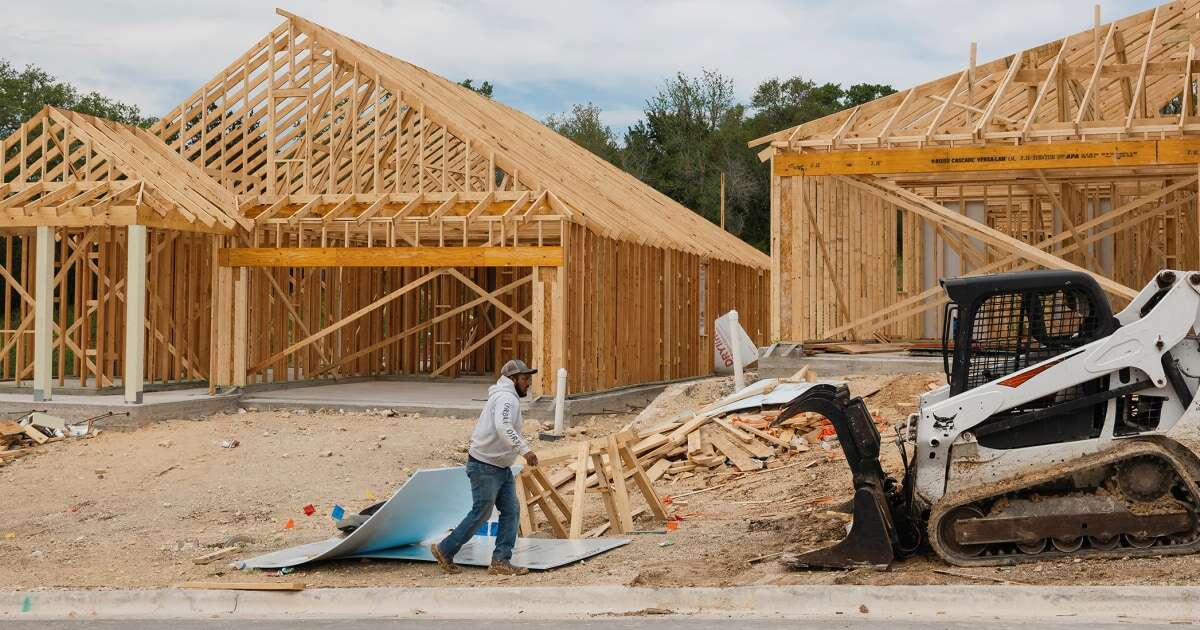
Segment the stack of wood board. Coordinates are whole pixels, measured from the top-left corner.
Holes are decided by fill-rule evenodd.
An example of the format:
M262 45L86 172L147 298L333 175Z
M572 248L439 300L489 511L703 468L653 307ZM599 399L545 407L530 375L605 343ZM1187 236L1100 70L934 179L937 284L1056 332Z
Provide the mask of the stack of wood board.
M649 427L622 431L617 438L637 466L630 466L628 456L620 462L627 476L644 469L646 479L653 483L661 479L672 480L700 473L727 470L744 473L780 466L794 454L806 451L823 440L833 440L834 431L828 421L816 414L803 414L772 427L772 422L780 411L779 407L726 411L733 403L769 393L781 383L815 382L816 376L807 366L790 379L761 381L712 403L693 413L683 414ZM557 511L562 518L547 518L553 531L563 537L574 537L582 525L569 517L582 513L575 507L583 504L583 493L597 491L606 480L614 478L609 450L592 447L585 458L578 444L539 454L538 473L530 472L521 483L538 485L532 490L519 488L519 494L540 507L539 499L547 502L542 514ZM618 533L629 529L609 524ZM529 531L533 529L535 523L527 523ZM541 478L531 482L535 474ZM596 474L598 467L604 472Z

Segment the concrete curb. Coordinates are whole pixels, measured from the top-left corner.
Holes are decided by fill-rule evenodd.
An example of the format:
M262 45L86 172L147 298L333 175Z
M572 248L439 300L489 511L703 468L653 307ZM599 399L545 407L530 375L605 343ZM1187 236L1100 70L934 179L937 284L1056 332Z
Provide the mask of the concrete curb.
M831 619L860 618L943 622L1001 618L1008 621L1094 623L1127 621L1168 623L1200 621L1200 587L1150 587L900 586L823 586L654 589L602 586L570 588L541 587L312 589L296 592L229 591L168 589L112 591L12 591L0 593L0 620L94 619L275 618L352 618L569 619L595 616L663 613L711 618Z

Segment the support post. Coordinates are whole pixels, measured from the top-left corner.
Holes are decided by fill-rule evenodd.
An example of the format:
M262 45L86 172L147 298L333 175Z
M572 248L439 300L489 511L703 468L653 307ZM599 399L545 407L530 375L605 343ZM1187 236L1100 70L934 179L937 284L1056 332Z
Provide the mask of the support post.
M54 232L51 226L38 226L36 230L35 289L34 352L34 372L33 395L35 401L49 401L52 397L51 387L52 379L52 334L51 327L53 319L53 264Z
M565 434L565 401L567 386L567 370L563 367L559 367L557 371L557 381L555 391L554 434L561 437Z
M143 389L145 342L146 264L147 242L147 228L143 225L130 225L127 230L126 320L123 385L125 402L131 404L141 404L143 400Z
M237 267L234 274L234 316L232 358L232 385L240 387L247 385L248 358L247 356L249 343L248 336L248 304L249 268L245 267Z
M533 365L539 369L539 375L534 379L533 392L535 396L555 394L559 395L556 385L565 387L565 381L555 382L556 370L565 367L565 343L564 271L562 267L538 267L531 270L534 275L533 298Z

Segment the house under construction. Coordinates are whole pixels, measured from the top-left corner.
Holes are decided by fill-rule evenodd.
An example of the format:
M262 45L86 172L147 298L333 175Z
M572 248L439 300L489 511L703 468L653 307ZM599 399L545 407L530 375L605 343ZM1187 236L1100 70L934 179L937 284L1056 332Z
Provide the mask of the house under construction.
M492 374L511 356L525 357L543 368L535 388L550 394L556 367L568 368L571 394L708 374L713 370L712 319L736 307L745 330L759 343L766 339L769 259L734 236L518 111L312 22L281 12L285 21L148 130L47 107L1 143L0 290L0 380L31 387L42 400L56 387L124 388L127 400L138 400L145 384L204 382L217 386L397 375L455 376Z
M945 299L938 278L1035 268L1086 269L1120 307L1161 268L1200 269L1200 214L1197 202L1197 177L1200 160L1200 118L1197 111L1197 48L1200 44L1200 0L1185 0L1103 24L1097 6L1091 28L997 59L977 64L973 45L964 70L751 142L772 168L772 340L907 339L939 337Z

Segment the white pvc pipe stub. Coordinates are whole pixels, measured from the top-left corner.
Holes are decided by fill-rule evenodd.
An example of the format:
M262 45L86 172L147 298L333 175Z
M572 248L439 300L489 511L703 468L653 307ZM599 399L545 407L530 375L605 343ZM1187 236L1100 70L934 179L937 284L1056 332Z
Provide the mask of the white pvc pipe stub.
M743 370L743 363L741 355L741 342L739 316L737 310L731 310L729 314L731 322L730 331L730 344L733 360L734 380L735 392L742 390L745 386L745 380Z

